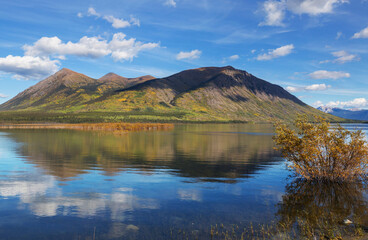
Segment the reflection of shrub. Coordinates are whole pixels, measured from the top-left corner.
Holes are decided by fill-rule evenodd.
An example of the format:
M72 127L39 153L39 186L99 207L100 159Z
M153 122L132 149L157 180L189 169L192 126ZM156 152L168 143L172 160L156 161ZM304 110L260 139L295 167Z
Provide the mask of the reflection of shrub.
M295 126L297 130L290 129L286 124L276 123L276 133L274 140L282 153L291 163L290 167L299 175L307 179L328 180L332 181L351 180L363 177L366 173L368 147L364 138L364 134L360 131L348 131L339 125L335 128L331 129L330 123L323 119L317 118L315 123L308 122L307 116L298 118L295 122Z
M367 224L368 205L364 195L368 187L362 182L333 182L311 181L303 179L297 179L286 186L286 193L283 197L282 202L279 203L277 215L280 220L279 225L283 227L283 231L288 232L297 227L298 231L298 235L303 236L307 239L343 239L341 237L354 236L363 227ZM354 224L350 225L343 224L346 219L352 220Z

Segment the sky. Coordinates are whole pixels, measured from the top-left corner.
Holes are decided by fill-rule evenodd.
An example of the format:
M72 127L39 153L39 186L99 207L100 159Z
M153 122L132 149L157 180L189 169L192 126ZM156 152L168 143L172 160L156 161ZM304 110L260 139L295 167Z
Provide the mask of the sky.
M325 106L352 109L368 109L368 0L154 0L107 0L103 1L65 0L61 1L39 0L20 0L14 1L0 0L0 104L10 99L20 92L61 69L67 68L97 79L111 71L125 77L136 77L144 75L163 77L188 69L212 66L231 66L248 72L260 78L283 87L306 103L314 107Z

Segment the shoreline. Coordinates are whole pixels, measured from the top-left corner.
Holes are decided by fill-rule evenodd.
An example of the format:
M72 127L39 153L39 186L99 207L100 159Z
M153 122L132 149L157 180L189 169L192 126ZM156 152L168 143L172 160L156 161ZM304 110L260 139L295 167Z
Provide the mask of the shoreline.
M77 124L69 123L64 124L62 123L34 123L16 124L0 123L0 129L8 129L6 130L13 129L64 129L73 130L96 131L103 131L119 133L142 131L145 131L170 130L174 128L174 124L166 123L75 123Z

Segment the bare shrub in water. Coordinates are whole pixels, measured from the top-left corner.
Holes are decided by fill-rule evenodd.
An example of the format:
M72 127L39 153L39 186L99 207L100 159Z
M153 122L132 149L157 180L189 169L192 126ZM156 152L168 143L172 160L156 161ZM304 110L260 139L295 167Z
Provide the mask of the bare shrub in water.
M306 116L300 116L295 122L293 128L288 127L285 123L275 123L276 133L274 140L277 146L276 149L281 150L283 156L292 164L288 165L294 170L296 174L306 179L336 181L341 181L361 179L366 176L368 159L367 160L368 148L363 131L349 131L339 125L332 129L330 123L324 119L316 117L314 122L309 122Z

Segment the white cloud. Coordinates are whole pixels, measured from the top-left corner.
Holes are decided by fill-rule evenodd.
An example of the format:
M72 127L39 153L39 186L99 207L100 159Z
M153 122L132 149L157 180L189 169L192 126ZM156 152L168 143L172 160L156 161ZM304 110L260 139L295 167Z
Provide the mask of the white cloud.
M176 7L177 2L176 4L175 0L166 0L164 3L164 5L174 7Z
M300 88L296 87L289 86L285 88L287 91L292 92L299 92L300 90Z
M83 17L83 14L80 12L78 12L77 15L80 19L81 18Z
M308 86L307 87L306 85L305 90L310 91L321 91L326 90L331 86L327 86L326 84L313 84Z
M321 101L317 101L317 102L313 104L316 106L321 106L333 108L362 108L368 106L368 100L364 98L356 98L350 101L333 101L326 103L328 104L323 105Z
M263 25L272 26L284 26L283 20L285 19L286 10L294 14L306 14L314 16L316 15L323 14L332 13L335 7L341 4L345 3L349 3L349 0L278 0L268 0L263 3L262 8L263 12L265 12L266 16L264 21L258 25L265 26Z
M101 18L112 24L112 27L117 29L129 27L133 25L138 26L140 26L140 22L139 19L135 18L132 16L131 16L129 21L127 20L117 18L111 15L107 15L103 16L94 9L95 8L90 7L88 10L88 16L95 16L98 18L103 17ZM80 13L78 13L78 17L82 17L83 15Z
M239 59L241 57L238 55L234 55L224 58L222 62L225 63L229 61L235 61Z
M314 84L312 85L300 87L295 87L289 86L285 88L288 91L293 93L293 92L310 91L322 91L326 90L331 87L330 85L322 84Z
M88 15L90 16L94 16L98 17L102 16L98 13L96 11L93 7L89 7L91 8L88 8Z
M265 12L266 16L264 21L259 24L261 26L284 26L283 21L283 20L285 16L285 5L283 1L279 2L280 1L269 0L263 3L263 11Z
M350 76L350 74L345 72L337 71L332 71L320 70L309 74L309 76L313 79L333 79L335 80L341 78L349 78Z
M338 58L332 61L335 62L340 63L344 63L349 62L356 60L356 61L360 60L358 56L353 54L349 54L348 52L344 51L339 51L331 53L333 54L332 55Z
M253 54L257 51L254 49L252 50L251 51L252 55Z
M63 43L59 38L55 36L56 37L43 37L37 41L32 45L24 45L23 48L25 51L25 55L32 56L45 56L57 54L60 55L73 55L85 57L96 58L108 55L111 51L109 50L107 41L101 39L97 37L89 37L91 38L85 36L80 39L79 42L74 43L72 42Z
M4 94L0 93L0 98L7 98L8 96Z
M289 11L290 11L296 14L302 14L317 15L321 14L332 13L335 7L341 4L345 3L349 3L349 1L347 0L286 0L286 5Z
M354 39L363 38L368 38L368 27L365 28L359 32L355 33L352 38Z
M280 57L285 56L291 53L294 48L294 45L292 44L288 44L290 45L286 45L273 50L269 50L269 52L264 54L261 54L257 56L257 60L261 61L265 60L269 60Z
M318 101L315 102L311 105L317 108L318 107L324 106L323 105L323 103L322 102L318 100Z
M12 74L14 74L16 78L20 78L27 79L34 78L38 79L47 76L56 72L59 68L59 64L60 64L58 60L51 60L47 57L31 56L15 56L9 55L4 58L0 58L0 71Z
M238 60L240 58L239 55L233 55L231 56L227 59L234 61L234 60Z
M198 50L193 50L190 52L181 52L178 54L177 54L176 58L177 60L190 59L195 59L199 58L202 52Z
M113 35L113 39L109 42L108 46L111 52L111 56L115 61L122 60L133 60L134 57L137 57L139 52L159 47L159 43L144 43L137 41L133 38L129 39L125 39L126 35L122 33L118 33Z
M116 33L110 42L104 39L97 37L82 37L77 43L70 42L64 43L57 37L44 37L35 42L33 45L26 45L23 47L25 51L25 55L32 56L50 56L57 55L62 56L69 55L73 55L82 57L97 58L109 55L116 61L119 60L133 60L133 58L138 56L138 53L142 51L159 47L159 43L144 43L137 41L134 38L126 39L126 35L122 33Z
M117 28L115 29L124 28L131 26L130 22L126 21L125 20L116 18L110 15L109 16L105 16L102 18L111 23L112 23L112 27Z
M320 61L321 64L325 63L329 63L330 62L343 64L347 62L355 61L359 61L360 59L358 55L351 54L346 51L337 51L330 53L337 59L332 60L328 60Z

